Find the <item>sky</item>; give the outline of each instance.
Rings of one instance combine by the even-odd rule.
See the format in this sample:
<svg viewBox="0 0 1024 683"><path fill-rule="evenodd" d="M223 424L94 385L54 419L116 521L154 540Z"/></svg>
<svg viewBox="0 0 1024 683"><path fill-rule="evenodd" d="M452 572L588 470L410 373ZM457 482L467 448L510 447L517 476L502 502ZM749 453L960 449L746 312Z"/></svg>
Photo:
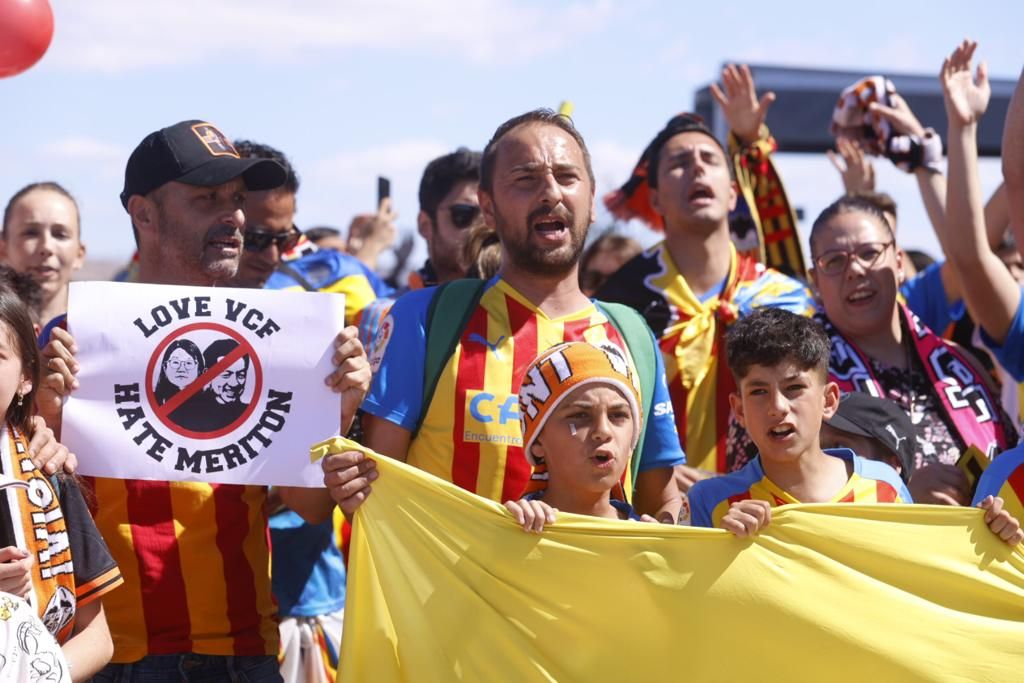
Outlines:
<svg viewBox="0 0 1024 683"><path fill-rule="evenodd" d="M480 150L501 122L524 111L569 100L575 104L574 119L592 151L599 196L624 182L644 147L672 114L692 107L695 92L716 78L725 61L862 71L936 74L944 58L964 36L977 40L992 77L1016 79L1024 62L1015 26L1024 25L1024 3L1003 1L966 6L963 2L903 3L862 1L846 7L818 2L701 3L595 0L565 2L522 0L291 0L52 0L56 31L48 53L29 71L0 81L0 198L6 199L28 182L56 179L80 201L84 240L93 259L127 260L133 248L129 221L118 200L127 155L148 132L195 117L216 123L229 137L255 139L285 151L301 176L296 224L347 226L352 216L375 208L377 175L390 176L400 230L414 233L419 177L427 161L463 145ZM823 155L778 154L778 165L791 199L811 219L843 190L840 178ZM878 189L892 193L899 203L901 245L939 253L912 180L883 159L877 163ZM982 160L983 190L992 191L1001 178L997 160ZM627 225L647 244L657 236ZM599 211L598 228L612 223L608 213Z"/></svg>

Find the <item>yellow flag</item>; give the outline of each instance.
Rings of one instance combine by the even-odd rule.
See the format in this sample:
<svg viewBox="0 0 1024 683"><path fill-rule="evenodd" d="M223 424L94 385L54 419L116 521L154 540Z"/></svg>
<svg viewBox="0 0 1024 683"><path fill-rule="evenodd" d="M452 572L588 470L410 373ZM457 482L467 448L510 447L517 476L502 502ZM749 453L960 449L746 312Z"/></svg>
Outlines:
<svg viewBox="0 0 1024 683"><path fill-rule="evenodd" d="M980 510L917 505L808 505L777 508L770 526L752 540L738 539L723 531L594 519L564 514L541 535L523 533L501 506L395 461L377 457L380 476L356 517L352 539L340 681L549 681L776 680L799 681L1020 680L1024 666L1024 551L1007 547L985 527ZM346 449L339 440L330 450Z"/></svg>
<svg viewBox="0 0 1024 683"><path fill-rule="evenodd" d="M560 103L559 107L558 112L561 116L571 117L574 111L574 105L570 100L565 100Z"/></svg>

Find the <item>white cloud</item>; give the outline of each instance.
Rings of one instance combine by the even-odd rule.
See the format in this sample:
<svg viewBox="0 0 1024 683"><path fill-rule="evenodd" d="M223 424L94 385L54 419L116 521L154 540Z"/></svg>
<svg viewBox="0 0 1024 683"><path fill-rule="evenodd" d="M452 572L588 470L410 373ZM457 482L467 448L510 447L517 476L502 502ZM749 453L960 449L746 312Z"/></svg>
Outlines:
<svg viewBox="0 0 1024 683"><path fill-rule="evenodd" d="M123 165L129 154L128 150L118 145L94 138L83 136L68 136L44 143L39 149L40 155L48 159L63 161Z"/></svg>
<svg viewBox="0 0 1024 683"><path fill-rule="evenodd" d="M479 63L532 58L557 50L582 35L600 30L612 21L611 0L581 0L565 5L528 5L512 0L477 0L469 4L458 0L353 0L342 3L329 0L148 0L139 3L120 0L59 1L55 12L57 21L51 62L68 69L113 72L123 72L150 66L206 63L217 58L245 58L253 62L300 61L327 52L355 48L422 51L451 55Z"/></svg>

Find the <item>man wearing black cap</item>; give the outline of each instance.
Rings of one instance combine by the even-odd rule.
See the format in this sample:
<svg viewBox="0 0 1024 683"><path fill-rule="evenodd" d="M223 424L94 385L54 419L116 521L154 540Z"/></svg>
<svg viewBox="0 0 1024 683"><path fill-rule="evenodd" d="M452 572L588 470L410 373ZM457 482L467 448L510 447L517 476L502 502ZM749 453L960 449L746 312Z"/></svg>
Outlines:
<svg viewBox="0 0 1024 683"><path fill-rule="evenodd" d="M139 249L139 278L141 282L213 285L232 278L237 271L245 219L242 210L246 190L269 190L285 183L285 170L274 161L261 159L242 159L228 139L212 124L194 120L179 123L151 134L142 141L129 158L121 201L131 217Z"/></svg>
<svg viewBox="0 0 1024 683"><path fill-rule="evenodd" d="M820 434L820 444L822 448L849 448L865 459L882 461L894 468L906 483L916 466L915 459L916 429L907 414L899 405L887 399L877 398L861 392L851 392L842 395L836 413L824 422Z"/></svg>
<svg viewBox="0 0 1024 683"><path fill-rule="evenodd" d="M730 158L723 146L698 115L682 114L673 117L645 150L630 181L605 202L616 212L615 203L638 202L645 194L665 231L665 240L632 259L599 290L596 298L627 304L641 313L659 340L680 438L689 464L677 469L677 482L684 491L697 479L730 471L746 461L735 462L731 438L727 440L730 411L727 395L735 390L735 383L721 355L727 326L761 306L778 306L809 316L813 310L810 293L800 282L770 269L749 256L738 253L730 238L729 214L737 203L737 186L732 177ZM731 129L744 144L757 141L771 97L757 101L752 80L734 84L730 95L718 98Z"/></svg>
<svg viewBox="0 0 1024 683"><path fill-rule="evenodd" d="M277 663L278 637L270 586L264 487L198 483L95 479L96 522L127 579L123 587L104 600L115 647L113 662L94 680L222 680L281 681ZM242 159L226 136L210 123L187 120L151 134L140 143L128 161L121 200L131 218L139 250L139 281L146 283L198 286L226 283L237 272L245 223L243 208L246 190L267 190L285 183L285 170L273 160ZM347 328L336 338L335 371L326 382L342 396L342 428L345 432L368 387L371 373L354 328ZM41 411L59 425L62 395L78 386L74 341L65 330L57 330L43 353L48 371L39 403ZM317 522L329 517L334 505L323 490L280 488L281 497L291 508Z"/></svg>

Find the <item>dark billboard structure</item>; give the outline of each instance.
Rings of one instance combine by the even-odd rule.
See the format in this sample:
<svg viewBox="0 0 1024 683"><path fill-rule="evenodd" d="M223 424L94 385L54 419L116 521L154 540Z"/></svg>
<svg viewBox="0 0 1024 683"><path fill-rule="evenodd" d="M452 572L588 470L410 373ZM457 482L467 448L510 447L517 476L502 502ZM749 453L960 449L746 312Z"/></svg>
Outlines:
<svg viewBox="0 0 1024 683"><path fill-rule="evenodd" d="M822 70L761 65L750 65L759 94L770 90L776 92L777 100L768 111L767 123L779 145L780 151L821 153L834 147L834 140L829 131L829 125L838 96L843 89L871 73L865 72ZM906 100L923 125L932 127L945 138L947 127L941 87L937 75L881 74L892 80L898 93ZM1016 81L991 79L992 99L979 127L979 153L984 156L999 156L1003 124ZM705 86L696 93L695 109L711 126L720 139L725 140L727 129L724 119L711 94L709 87Z"/></svg>

